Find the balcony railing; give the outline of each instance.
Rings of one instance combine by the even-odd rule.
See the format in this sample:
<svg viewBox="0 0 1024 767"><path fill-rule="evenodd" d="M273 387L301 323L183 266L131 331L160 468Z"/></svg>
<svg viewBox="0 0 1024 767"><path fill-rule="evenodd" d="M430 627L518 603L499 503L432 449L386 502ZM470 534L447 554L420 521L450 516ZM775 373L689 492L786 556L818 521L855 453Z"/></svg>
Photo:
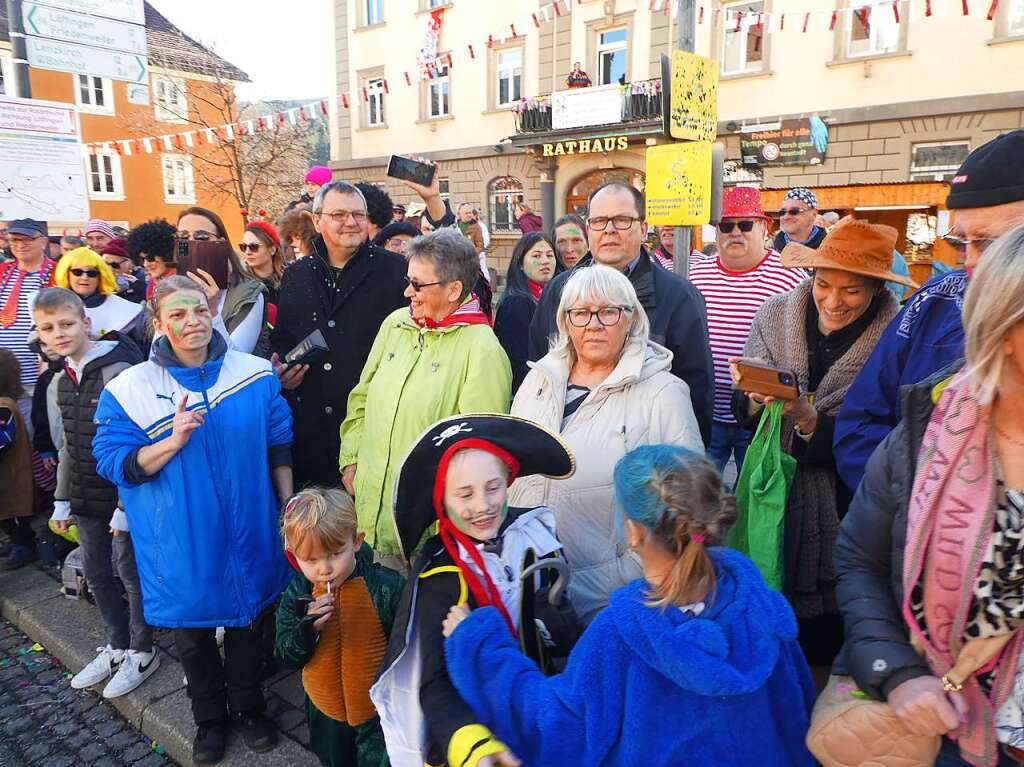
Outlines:
<svg viewBox="0 0 1024 767"><path fill-rule="evenodd" d="M660 78L618 85L619 97L618 121L609 118L614 118L614 103L608 104L614 101L614 93L609 93L610 87L573 89L530 99L523 99L514 107L517 133L537 133L559 130L575 129L622 123L634 123L662 119L662 90ZM594 102L597 107L590 118L580 106L583 101Z"/></svg>

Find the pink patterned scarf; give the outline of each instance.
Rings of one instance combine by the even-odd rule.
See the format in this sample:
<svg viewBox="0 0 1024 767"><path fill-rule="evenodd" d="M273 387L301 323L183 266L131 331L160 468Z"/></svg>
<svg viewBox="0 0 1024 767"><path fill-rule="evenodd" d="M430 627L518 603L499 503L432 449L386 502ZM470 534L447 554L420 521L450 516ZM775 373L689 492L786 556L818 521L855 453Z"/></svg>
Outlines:
<svg viewBox="0 0 1024 767"><path fill-rule="evenodd" d="M965 642L964 635L977 578L991 540L996 505L994 459L989 438L990 408L977 402L975 386L958 374L944 391L930 419L918 457L916 477L910 501L903 577L904 595L903 614L911 632L924 648L926 660L937 677L949 672ZM1012 691L1022 637L1018 633L997 660L992 689L987 695L975 676L966 681L961 693L968 708L968 720L949 736L958 742L962 757L976 767L995 767L1000 756L993 715ZM925 631L920 628L910 608L914 586L923 580Z"/></svg>

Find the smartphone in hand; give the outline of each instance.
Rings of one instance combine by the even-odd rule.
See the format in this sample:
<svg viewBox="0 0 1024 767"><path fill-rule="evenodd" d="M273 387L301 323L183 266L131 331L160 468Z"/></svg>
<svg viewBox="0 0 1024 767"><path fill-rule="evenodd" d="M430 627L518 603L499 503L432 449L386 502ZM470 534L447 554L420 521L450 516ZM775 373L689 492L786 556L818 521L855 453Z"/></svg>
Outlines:
<svg viewBox="0 0 1024 767"><path fill-rule="evenodd" d="M431 186L436 172L436 166L430 163L425 163L400 155L391 155L386 175L394 178L406 180L427 187Z"/></svg>
<svg viewBox="0 0 1024 767"><path fill-rule="evenodd" d="M741 360L735 363L741 377L736 387L747 393L755 393L773 397L780 400L796 400L800 394L796 375L794 371L747 360Z"/></svg>

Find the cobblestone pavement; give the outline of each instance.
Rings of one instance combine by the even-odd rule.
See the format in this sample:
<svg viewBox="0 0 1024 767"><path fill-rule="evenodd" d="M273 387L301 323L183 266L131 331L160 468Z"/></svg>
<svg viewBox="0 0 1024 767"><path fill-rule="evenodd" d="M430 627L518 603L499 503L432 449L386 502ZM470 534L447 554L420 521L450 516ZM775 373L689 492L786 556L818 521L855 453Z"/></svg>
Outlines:
<svg viewBox="0 0 1024 767"><path fill-rule="evenodd" d="M68 767L82 765L93 767L170 767L175 764L164 754L162 748L148 739L124 720L111 704L92 692L71 690L69 682L72 675L59 661L5 620L0 620L0 767Z"/></svg>

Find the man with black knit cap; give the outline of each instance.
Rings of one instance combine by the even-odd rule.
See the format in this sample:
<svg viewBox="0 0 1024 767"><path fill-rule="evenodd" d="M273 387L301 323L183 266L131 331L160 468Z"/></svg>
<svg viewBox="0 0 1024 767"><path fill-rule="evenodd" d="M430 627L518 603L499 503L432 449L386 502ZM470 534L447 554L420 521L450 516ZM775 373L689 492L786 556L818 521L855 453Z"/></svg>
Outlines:
<svg viewBox="0 0 1024 767"><path fill-rule="evenodd" d="M922 287L890 324L849 391L836 421L834 451L839 473L852 491L858 486L871 453L901 419L900 388L925 379L959 361L964 353L964 333L961 314L968 278L993 239L1024 223L1024 130L1016 130L988 142L970 154L952 180L946 206L955 212L955 226L944 238L956 247L963 261L963 268L935 278Z"/></svg>

